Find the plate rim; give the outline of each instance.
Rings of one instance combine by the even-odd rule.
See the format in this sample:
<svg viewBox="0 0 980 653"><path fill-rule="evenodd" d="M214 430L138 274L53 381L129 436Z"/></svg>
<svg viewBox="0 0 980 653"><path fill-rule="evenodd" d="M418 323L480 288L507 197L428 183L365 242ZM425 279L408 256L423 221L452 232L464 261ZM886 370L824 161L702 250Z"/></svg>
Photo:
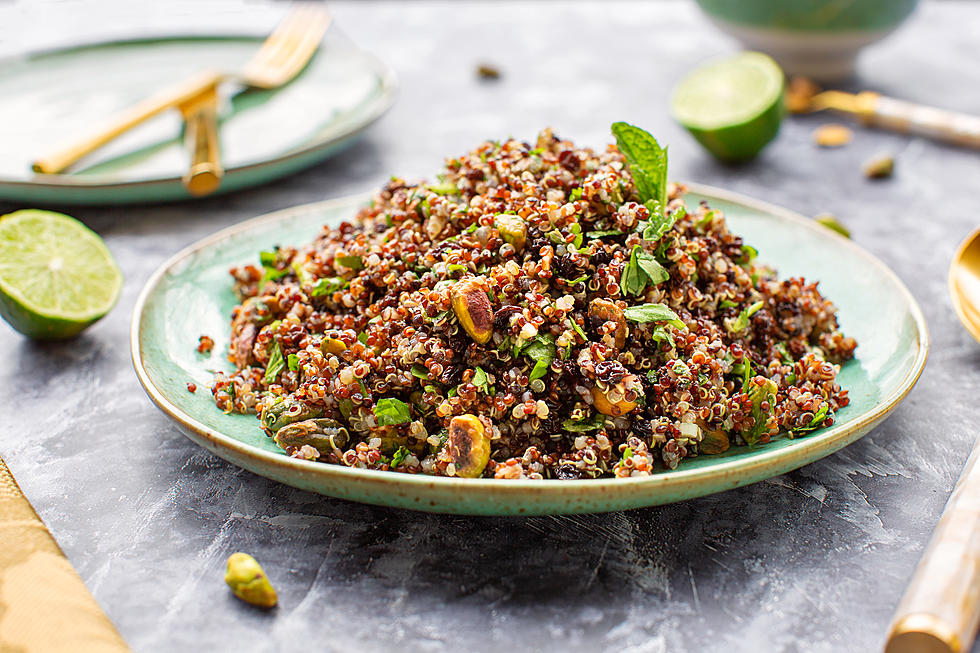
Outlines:
<svg viewBox="0 0 980 653"><path fill-rule="evenodd" d="M238 176L266 167L286 164L342 142L363 132L391 109L400 91L398 80L393 67L373 53L350 41L353 48L370 58L377 69L381 89L377 100L355 125L330 136L314 138L305 144L274 157L226 168L224 174ZM181 177L142 177L137 179L108 181L105 175L74 176L67 174L35 174L31 179L17 179L0 175L0 187L30 190L83 190L102 191L125 190L172 185L181 182ZM172 41L254 41L261 43L265 37L243 32L213 33L203 32L150 35L144 37L97 40L41 49L0 58L0 65L8 63L25 63L37 58L66 54L71 52L110 46L133 45Z"/></svg>
<svg viewBox="0 0 980 653"><path fill-rule="evenodd" d="M324 210L369 199L371 193L361 193L290 207L255 217L220 230L185 247L162 263L146 282L135 303L130 326L130 348L135 371L142 387L153 403L180 426L183 433L201 446L188 432L192 432L210 444L210 450L221 457L223 450L270 465L295 478L317 477L325 481L335 480L341 483L364 482L406 489L464 489L505 497L515 494L544 498L577 493L592 487L597 497L616 489L623 493L692 484L709 484L713 478L723 479L736 473L751 477L751 472L775 466L781 468L775 475L782 474L830 455L848 445L850 436L865 429L855 440L886 417L909 393L919 378L927 361L930 345L927 323L920 306L902 280L878 258L852 241L791 210L734 192L699 183L684 183L688 191L775 215L822 236L838 239L840 245L874 266L892 282L906 301L917 335L915 339L916 353L904 376L889 395L880 399L873 408L850 423L830 426L819 438L797 439L798 445L763 451L747 459L725 460L706 468L678 469L643 477L566 480L548 479L465 479L414 474L403 474L309 461L263 450L235 439L209 427L170 402L154 382L144 367L140 339L140 326L150 297L170 270L196 253L230 237L260 225L302 213ZM820 449L828 452L811 460L809 456ZM733 484L729 489L756 481ZM269 478L265 472L248 471ZM700 494L716 494L720 489Z"/></svg>

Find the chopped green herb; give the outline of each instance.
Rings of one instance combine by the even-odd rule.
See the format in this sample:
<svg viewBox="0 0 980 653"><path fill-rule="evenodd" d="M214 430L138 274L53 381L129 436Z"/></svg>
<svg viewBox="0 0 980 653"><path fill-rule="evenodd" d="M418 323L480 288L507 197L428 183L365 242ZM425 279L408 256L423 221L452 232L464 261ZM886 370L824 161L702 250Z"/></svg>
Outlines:
<svg viewBox="0 0 980 653"><path fill-rule="evenodd" d="M474 376L471 382L485 393L485 394L490 395L493 389L489 382L489 378L485 371L479 367L476 367Z"/></svg>
<svg viewBox="0 0 980 653"><path fill-rule="evenodd" d="M654 302L626 308L624 314L626 318L632 321L641 323L654 322L665 322L674 326L680 329L686 329L686 326L670 308L663 304L655 303Z"/></svg>
<svg viewBox="0 0 980 653"><path fill-rule="evenodd" d="M293 354L289 354L287 357L287 365L289 370L295 372L299 370L299 360L297 355Z"/></svg>
<svg viewBox="0 0 980 653"><path fill-rule="evenodd" d="M410 409L408 405L398 399L385 397L379 400L374 408L374 413L377 419L377 424L381 426L402 424L411 421Z"/></svg>
<svg viewBox="0 0 980 653"><path fill-rule="evenodd" d="M261 287L266 281L279 279L289 273L289 269L278 269L278 257L276 252L266 251L262 251L259 256L261 264L264 270L264 274L260 282Z"/></svg>
<svg viewBox="0 0 980 653"><path fill-rule="evenodd" d="M675 348L676 344L671 334L661 325L656 325L653 330L651 337L657 344L667 342L671 348Z"/></svg>
<svg viewBox="0 0 980 653"><path fill-rule="evenodd" d="M337 262L346 267L353 270L358 270L363 269L364 265L361 257L356 255L349 255L345 256L336 257L336 262Z"/></svg>
<svg viewBox="0 0 980 653"><path fill-rule="evenodd" d="M572 202L577 201L581 199L583 194L583 189L580 187L576 187L571 190L568 197L569 201Z"/></svg>
<svg viewBox="0 0 980 653"><path fill-rule="evenodd" d="M536 362L529 376L529 380L534 380L543 377L549 371L550 363L543 359L536 361Z"/></svg>
<svg viewBox="0 0 980 653"><path fill-rule="evenodd" d="M826 418L829 411L829 404L824 403L814 416L807 426L795 429L793 429L793 434L802 434L811 432L821 427Z"/></svg>
<svg viewBox="0 0 980 653"><path fill-rule="evenodd" d="M656 285L667 280L669 276L667 272L653 256L643 250L639 244L633 247L629 261L621 274L621 285L625 294L640 295L648 284Z"/></svg>
<svg viewBox="0 0 980 653"><path fill-rule="evenodd" d="M344 398L338 401L338 406L341 413L345 419L349 419L353 411L353 402L349 399Z"/></svg>
<svg viewBox="0 0 980 653"><path fill-rule="evenodd" d="M389 468L395 468L403 462L404 460L410 453L404 446L400 446L393 455L389 464Z"/></svg>
<svg viewBox="0 0 980 653"><path fill-rule="evenodd" d="M317 280L312 289L311 293L312 297L316 297L329 296L336 292L345 288L349 285L348 281L340 277L327 277Z"/></svg>
<svg viewBox="0 0 980 653"><path fill-rule="evenodd" d="M766 379L762 385L756 385L750 381L747 393L752 402L752 408L751 413L755 420L755 424L750 429L742 432L742 436L749 445L757 444L766 431L769 417L774 411L777 388L774 382L770 379ZM762 407L763 402L768 403L768 410Z"/></svg>
<svg viewBox="0 0 980 653"><path fill-rule="evenodd" d="M269 359L266 366L265 381L268 384L274 383L281 371L286 367L281 348L278 342L274 342L269 351Z"/></svg>
<svg viewBox="0 0 980 653"><path fill-rule="evenodd" d="M722 300L719 304L719 309L735 308L739 305L737 303L729 300Z"/></svg>
<svg viewBox="0 0 980 653"><path fill-rule="evenodd" d="M585 333L582 329L573 318L568 318L571 324L573 329L584 341L588 342L588 338Z"/></svg>
<svg viewBox="0 0 980 653"><path fill-rule="evenodd" d="M413 376L420 379L427 380L429 373L427 368L420 364L414 364L411 369L411 372Z"/></svg>
<svg viewBox="0 0 980 653"><path fill-rule="evenodd" d="M742 249L742 255L736 262L740 265L745 266L751 263L758 255L758 250L752 246L743 244Z"/></svg>
<svg viewBox="0 0 980 653"><path fill-rule="evenodd" d="M583 275L573 280L563 279L568 285L574 285L581 282L588 280L589 276L587 275Z"/></svg>
<svg viewBox="0 0 980 653"><path fill-rule="evenodd" d="M625 232L619 230L612 229L608 230L597 230L588 232L585 234L587 238L594 239L598 239L609 236L615 236L624 235Z"/></svg>
<svg viewBox="0 0 980 653"><path fill-rule="evenodd" d="M765 306L765 302L760 300L742 310L735 320L730 321L730 325L729 330L733 333L738 333L748 328L749 318Z"/></svg>
<svg viewBox="0 0 980 653"><path fill-rule="evenodd" d="M627 446L623 449L622 456L622 460L624 461L628 459L632 458L633 454L631 447Z"/></svg>
<svg viewBox="0 0 980 653"><path fill-rule="evenodd" d="M563 430L570 432L584 432L598 430L604 427L605 423L605 416L597 412L593 415L576 421L569 418L563 422Z"/></svg>
<svg viewBox="0 0 980 653"><path fill-rule="evenodd" d="M365 345L367 344L367 336L366 332L362 331L358 333L357 338L358 341Z"/></svg>
<svg viewBox="0 0 980 653"><path fill-rule="evenodd" d="M448 390L447 395L449 397L453 397L457 396L458 392L458 388L457 387L453 387Z"/></svg>
<svg viewBox="0 0 980 653"><path fill-rule="evenodd" d="M431 191L439 195L459 195L459 190L455 184L451 182L443 182L438 184L431 184L426 187Z"/></svg>

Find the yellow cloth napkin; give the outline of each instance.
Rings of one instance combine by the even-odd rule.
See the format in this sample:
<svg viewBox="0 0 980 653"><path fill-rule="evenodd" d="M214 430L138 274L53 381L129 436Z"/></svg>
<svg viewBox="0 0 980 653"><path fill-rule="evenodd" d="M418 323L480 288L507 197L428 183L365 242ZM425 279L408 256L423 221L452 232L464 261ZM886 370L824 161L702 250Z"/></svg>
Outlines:
<svg viewBox="0 0 980 653"><path fill-rule="evenodd" d="M114 653L129 652L128 647L90 593L16 483L4 461L0 457L0 651L14 653L61 653Z"/></svg>

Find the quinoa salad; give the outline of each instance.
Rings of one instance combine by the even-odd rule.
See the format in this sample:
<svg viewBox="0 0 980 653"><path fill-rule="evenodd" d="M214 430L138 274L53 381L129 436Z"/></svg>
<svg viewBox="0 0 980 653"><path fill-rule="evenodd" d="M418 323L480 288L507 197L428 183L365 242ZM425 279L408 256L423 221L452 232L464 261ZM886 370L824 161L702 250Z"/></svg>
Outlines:
<svg viewBox="0 0 980 653"><path fill-rule="evenodd" d="M620 122L612 126L616 142L599 151L578 147L545 128L533 143L513 139L483 143L468 154L448 159L436 182L411 183L393 176L349 222L324 227L311 244L279 244L260 254L260 262L231 269L240 303L233 309L228 357L236 371L216 374L211 393L221 411L257 414L261 428L290 456L325 463L414 474L505 479L581 479L640 476L676 468L684 458L724 453L731 446L760 446L775 437L800 437L834 423L836 412L850 401L836 380L841 364L852 358L857 343L839 331L835 306L804 278L778 279L774 270L756 261L756 251L728 229L723 213L704 204L685 206L683 186L667 182L667 151L642 129Z"/></svg>

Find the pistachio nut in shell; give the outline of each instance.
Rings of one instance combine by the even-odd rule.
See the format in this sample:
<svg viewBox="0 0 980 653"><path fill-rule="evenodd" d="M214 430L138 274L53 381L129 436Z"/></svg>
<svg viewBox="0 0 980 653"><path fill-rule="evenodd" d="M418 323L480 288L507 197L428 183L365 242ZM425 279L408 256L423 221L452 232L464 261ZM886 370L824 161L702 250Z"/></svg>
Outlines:
<svg viewBox="0 0 980 653"><path fill-rule="evenodd" d="M274 607L277 603L277 594L260 565L252 556L241 552L235 552L228 558L225 576L225 581L238 598L250 604L265 608Z"/></svg>
<svg viewBox="0 0 980 653"><path fill-rule="evenodd" d="M479 344L486 344L492 335L493 312L481 277L471 277L455 282L451 289L451 302L452 308L460 324L469 336Z"/></svg>
<svg viewBox="0 0 980 653"><path fill-rule="evenodd" d="M453 417L448 428L448 435L445 447L454 466L458 477L471 478L479 477L483 472L489 460L490 454L490 439L486 434L484 426L476 416L469 414Z"/></svg>

